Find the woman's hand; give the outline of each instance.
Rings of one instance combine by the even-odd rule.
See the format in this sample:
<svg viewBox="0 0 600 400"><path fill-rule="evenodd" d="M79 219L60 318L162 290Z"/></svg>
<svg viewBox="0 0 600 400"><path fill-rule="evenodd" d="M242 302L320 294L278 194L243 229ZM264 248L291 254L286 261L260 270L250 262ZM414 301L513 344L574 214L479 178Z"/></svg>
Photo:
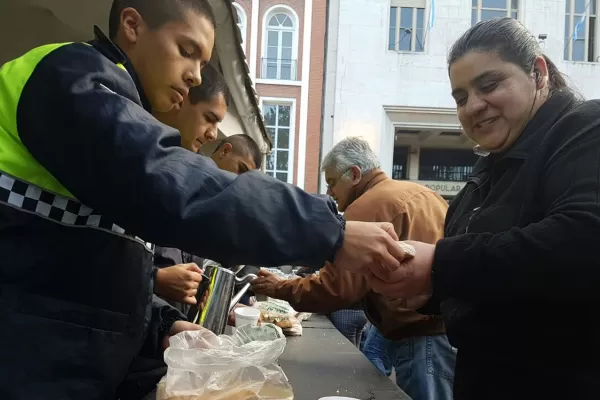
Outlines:
<svg viewBox="0 0 600 400"><path fill-rule="evenodd" d="M432 266L434 258L435 245L421 242L411 241L404 241L415 248L415 253L413 257L406 258L400 263L400 267L394 270L389 270L383 275L376 276L370 274L369 279L371 289L387 297L407 299L406 301L409 308L418 308L424 305L431 294L431 280Z"/></svg>

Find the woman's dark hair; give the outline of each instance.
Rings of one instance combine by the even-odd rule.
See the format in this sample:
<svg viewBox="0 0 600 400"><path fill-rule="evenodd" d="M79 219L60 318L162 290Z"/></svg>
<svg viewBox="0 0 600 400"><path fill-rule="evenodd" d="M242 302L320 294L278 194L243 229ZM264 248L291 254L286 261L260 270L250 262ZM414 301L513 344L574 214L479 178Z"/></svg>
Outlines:
<svg viewBox="0 0 600 400"><path fill-rule="evenodd" d="M556 66L542 51L538 42L528 29L521 22L509 17L481 21L473 26L460 37L453 45L448 56L448 64L449 68L459 59L469 52L494 52L505 61L517 65L526 73L530 74L534 73L534 64L536 57L541 56L545 59L548 70L550 92L570 90L565 79Z"/></svg>

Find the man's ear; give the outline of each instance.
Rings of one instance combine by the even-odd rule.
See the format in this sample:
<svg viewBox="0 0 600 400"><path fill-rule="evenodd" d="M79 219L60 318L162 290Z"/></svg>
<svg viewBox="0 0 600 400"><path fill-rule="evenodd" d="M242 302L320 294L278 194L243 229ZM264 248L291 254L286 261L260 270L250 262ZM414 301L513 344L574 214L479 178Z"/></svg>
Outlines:
<svg viewBox="0 0 600 400"><path fill-rule="evenodd" d="M233 151L233 147L231 143L224 143L221 150L223 154L224 155L225 155Z"/></svg>
<svg viewBox="0 0 600 400"><path fill-rule="evenodd" d="M229 143L225 143L217 149L214 153L214 155L221 159L225 157L228 153L232 151L232 145Z"/></svg>
<svg viewBox="0 0 600 400"><path fill-rule="evenodd" d="M142 17L136 9L129 7L122 10L120 18L120 24L119 29L122 39L131 45L136 43L140 34L142 33L145 28L145 23Z"/></svg>
<svg viewBox="0 0 600 400"><path fill-rule="evenodd" d="M361 169L357 166L352 166L350 169L352 182L353 186L357 185L360 182L362 178L362 173Z"/></svg>

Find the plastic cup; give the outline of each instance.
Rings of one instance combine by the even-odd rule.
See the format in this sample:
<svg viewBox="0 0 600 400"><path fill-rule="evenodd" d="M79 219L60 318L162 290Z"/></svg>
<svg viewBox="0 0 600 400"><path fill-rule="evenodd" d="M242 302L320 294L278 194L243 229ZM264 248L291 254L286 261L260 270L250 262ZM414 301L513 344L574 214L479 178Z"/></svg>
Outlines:
<svg viewBox="0 0 600 400"><path fill-rule="evenodd" d="M359 399L347 397L337 396L330 396L326 397L323 397L318 400L359 400Z"/></svg>
<svg viewBox="0 0 600 400"><path fill-rule="evenodd" d="M282 273L283 272L285 274L291 274L293 271L293 266L289 265L284 265L279 267Z"/></svg>
<svg viewBox="0 0 600 400"><path fill-rule="evenodd" d="M235 327L238 328L244 325L250 325L257 326L260 316L260 312L257 308L251 307L239 307L234 310L235 316Z"/></svg>

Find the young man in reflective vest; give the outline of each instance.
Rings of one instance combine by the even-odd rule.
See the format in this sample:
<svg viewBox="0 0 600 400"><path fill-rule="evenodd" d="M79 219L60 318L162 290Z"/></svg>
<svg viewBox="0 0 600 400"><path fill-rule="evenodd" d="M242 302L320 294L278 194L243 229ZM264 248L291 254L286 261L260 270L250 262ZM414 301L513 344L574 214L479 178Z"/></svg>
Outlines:
<svg viewBox="0 0 600 400"><path fill-rule="evenodd" d="M0 265L0 354L0 394L9 399L111 399L137 353L160 358L168 336L191 328L180 313L164 303L152 302L152 252L143 239L227 263L270 265L286 264L321 265L328 260L352 270L379 272L382 265L396 269L403 255L390 225L344 222L330 199L312 195L258 173L249 172L239 177L219 170L212 161L181 149L178 132L157 121L150 113L180 107L190 88L201 83L200 71L211 60L216 24L207 0L114 0L109 23L109 38L96 28L96 40L90 43L52 44L35 49L0 67L0 251L3 261Z"/></svg>
<svg viewBox="0 0 600 400"><path fill-rule="evenodd" d="M217 137L218 123L224 119L230 99L227 85L219 72L209 64L202 72L202 85L190 88L190 93L180 110L174 110L168 113L155 113L156 118L177 129L181 136L181 146L194 153L198 152L204 144L214 141ZM154 251L155 279L154 292L187 316L191 304L196 304L196 294L201 278L203 259L176 248L156 246ZM262 155L256 142L247 135L239 134L224 138L210 156L220 169L238 174L261 167ZM120 400L139 400L155 389L156 385L166 372L166 364L161 360L140 356L135 359L125 382L119 387L118 394Z"/></svg>
<svg viewBox="0 0 600 400"><path fill-rule="evenodd" d="M203 145L215 141L218 135L218 125L225 117L230 101L230 93L224 78L215 67L209 64L202 71L202 85L190 88L188 97L184 102L180 110L172 110L167 113L155 112L154 116L162 122L177 129L181 136L181 147L195 153L199 152ZM190 304L196 304L195 296L202 274L200 267L203 259L176 248L156 246L154 264L159 268L155 270L155 293L169 301L186 315ZM261 168L262 154L256 142L248 135L238 134L223 139L213 152L211 158L221 170L238 174Z"/></svg>

